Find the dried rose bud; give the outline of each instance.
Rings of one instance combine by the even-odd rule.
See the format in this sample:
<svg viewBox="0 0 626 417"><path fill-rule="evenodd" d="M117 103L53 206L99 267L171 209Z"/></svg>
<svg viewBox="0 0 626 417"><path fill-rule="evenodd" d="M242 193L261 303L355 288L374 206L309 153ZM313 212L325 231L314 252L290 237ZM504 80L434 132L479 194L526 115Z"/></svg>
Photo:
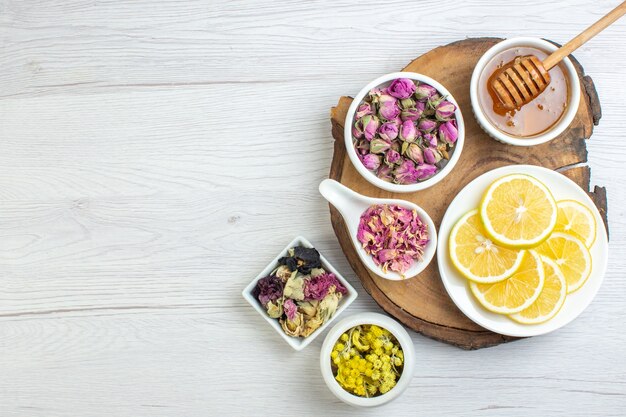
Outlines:
<svg viewBox="0 0 626 417"><path fill-rule="evenodd" d="M390 165L394 164L400 161L401 158L400 153L395 150L389 149L385 155L385 162Z"/></svg>
<svg viewBox="0 0 626 417"><path fill-rule="evenodd" d="M446 100L442 100L435 108L435 114L437 119L441 121L445 121L449 120L449 118L453 116L456 110L456 106L452 103Z"/></svg>
<svg viewBox="0 0 626 417"><path fill-rule="evenodd" d="M395 123L391 122L387 122L387 123L382 124L379 129L378 133L380 137L386 140L391 140L395 139L398 135L398 127Z"/></svg>
<svg viewBox="0 0 626 417"><path fill-rule="evenodd" d="M381 102L378 113L381 118L387 120L392 120L398 117L401 111L398 105L397 100L393 99L393 101L387 101ZM389 97L391 96L386 96Z"/></svg>
<svg viewBox="0 0 626 417"><path fill-rule="evenodd" d="M356 118L359 119L363 117L364 116L373 114L372 105L369 103L362 103L358 108L356 114Z"/></svg>
<svg viewBox="0 0 626 417"><path fill-rule="evenodd" d="M361 160L362 160L363 165L369 170L376 170L381 164L381 156L370 153L371 154L364 155Z"/></svg>
<svg viewBox="0 0 626 417"><path fill-rule="evenodd" d="M415 96L418 100L427 100L436 94L437 94L437 90L433 87L429 85L424 83L420 83L417 87L415 93L414 92Z"/></svg>
<svg viewBox="0 0 626 417"><path fill-rule="evenodd" d="M432 133L426 133L422 136L423 140L423 143L425 147L435 147L438 145L438 141L436 136Z"/></svg>
<svg viewBox="0 0 626 417"><path fill-rule="evenodd" d="M415 168L415 164L409 159L405 159L393 172L395 182L402 184L411 184L417 182L418 176L418 172Z"/></svg>
<svg viewBox="0 0 626 417"><path fill-rule="evenodd" d="M360 119L354 123L352 130L352 134L354 138L359 139L363 137L363 133L362 120Z"/></svg>
<svg viewBox="0 0 626 417"><path fill-rule="evenodd" d="M424 161L429 164L435 164L441 160L442 158L441 154L435 149L431 148L427 148L423 150Z"/></svg>
<svg viewBox="0 0 626 417"><path fill-rule="evenodd" d="M457 140L458 136L458 131L454 121L447 121L439 126L439 137L442 141L450 144L454 144Z"/></svg>
<svg viewBox="0 0 626 417"><path fill-rule="evenodd" d="M401 141L397 140L395 140L391 142L391 149L397 151L395 152L400 152L401 148Z"/></svg>
<svg viewBox="0 0 626 417"><path fill-rule="evenodd" d="M405 153L408 157L416 163L420 164L424 162L424 158L422 149L416 144L412 143L413 144L410 144Z"/></svg>
<svg viewBox="0 0 626 417"><path fill-rule="evenodd" d="M418 127L421 131L425 133L429 133L434 130L437 126L437 124L435 121L428 119L423 119L419 122Z"/></svg>
<svg viewBox="0 0 626 417"><path fill-rule="evenodd" d="M370 142L364 139L361 139L356 142L355 147L356 151L361 155L364 155L370 152Z"/></svg>
<svg viewBox="0 0 626 417"><path fill-rule="evenodd" d="M401 112L401 119L404 121L408 120L415 121L419 120L424 110L417 107L414 108L410 108L406 109ZM422 107L424 103L419 103L417 104L422 104Z"/></svg>
<svg viewBox="0 0 626 417"><path fill-rule="evenodd" d="M377 177L385 181L391 182L392 178L392 167L389 165L381 165L378 170L377 173Z"/></svg>
<svg viewBox="0 0 626 417"><path fill-rule="evenodd" d="M410 97L415 92L416 88L415 83L411 80L407 78L400 78L393 80L387 89L389 94L399 99L405 99Z"/></svg>
<svg viewBox="0 0 626 417"><path fill-rule="evenodd" d="M411 98L408 98L400 100L400 105L402 109L406 109L410 108L415 107L416 101Z"/></svg>
<svg viewBox="0 0 626 417"><path fill-rule="evenodd" d="M407 120L402 123L400 128L399 135L400 139L407 142L414 142L417 138L418 133L414 123L412 120Z"/></svg>
<svg viewBox="0 0 626 417"><path fill-rule="evenodd" d="M425 180L433 176L437 171L438 170L436 166L428 164L424 164L419 166L418 166L416 170L416 175L418 180Z"/></svg>
<svg viewBox="0 0 626 417"><path fill-rule="evenodd" d="M368 144L370 144L369 149L370 152L376 154L380 154L385 152L390 149L390 143L380 138L375 138Z"/></svg>
<svg viewBox="0 0 626 417"><path fill-rule="evenodd" d="M373 139L377 132L380 123L377 117L372 115L366 115L361 119L363 128L363 132L366 139L370 141Z"/></svg>

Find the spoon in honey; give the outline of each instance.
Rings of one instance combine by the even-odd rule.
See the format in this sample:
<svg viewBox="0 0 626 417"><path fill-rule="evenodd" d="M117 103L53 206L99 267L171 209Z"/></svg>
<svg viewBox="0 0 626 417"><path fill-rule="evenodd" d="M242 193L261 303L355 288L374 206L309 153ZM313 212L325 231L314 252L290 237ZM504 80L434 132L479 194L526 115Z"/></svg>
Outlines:
<svg viewBox="0 0 626 417"><path fill-rule="evenodd" d="M494 111L499 114L503 114L509 111L519 109L536 98L547 88L551 81L549 70L571 53L617 20L626 13L626 0L577 36L548 56L543 62L534 55L519 56L497 70L489 79L488 88L498 100L494 100Z"/></svg>

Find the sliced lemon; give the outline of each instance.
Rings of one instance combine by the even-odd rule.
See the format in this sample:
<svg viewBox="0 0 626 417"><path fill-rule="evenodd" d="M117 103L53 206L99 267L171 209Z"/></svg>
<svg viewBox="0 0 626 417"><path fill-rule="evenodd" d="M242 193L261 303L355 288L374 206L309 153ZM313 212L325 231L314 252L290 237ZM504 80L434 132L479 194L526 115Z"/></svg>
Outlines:
<svg viewBox="0 0 626 417"><path fill-rule="evenodd" d="M502 245L514 248L530 248L536 246L545 240L552 232L555 226L557 217L557 209L555 200L546 186L534 177L522 174L512 174L500 178L492 183L486 191L481 202L480 215L486 230L493 240Z"/></svg>
<svg viewBox="0 0 626 417"><path fill-rule="evenodd" d="M583 242L578 238L570 234L559 232L554 232L546 241L536 248L538 253L551 259L558 265L566 280L567 284L567 293L573 292L580 288L588 278L591 272L592 262L591 256L589 251Z"/></svg>
<svg viewBox="0 0 626 417"><path fill-rule="evenodd" d="M449 242L449 251L452 262L462 275L468 279L480 283L492 283L504 280L512 275L520 267L525 251L505 248L497 245L490 240L485 231L479 216L478 210L472 210L459 219L451 231Z"/></svg>
<svg viewBox="0 0 626 417"><path fill-rule="evenodd" d="M524 254L521 266L511 277L499 282L491 284L480 284L470 281L470 287L473 294L482 306L495 313L504 314L513 314L521 311L529 307L539 296L544 284L544 270L543 265L539 256L534 250L529 250Z"/></svg>
<svg viewBox="0 0 626 417"><path fill-rule="evenodd" d="M574 200L565 200L557 202L557 220L554 232L562 232L571 234L581 239L589 249L593 244L596 237L596 220L591 210L586 205Z"/></svg>
<svg viewBox="0 0 626 417"><path fill-rule="evenodd" d="M567 286L565 277L556 263L543 255L541 259L544 267L545 275L544 285L538 298L527 308L508 317L522 324L538 324L548 321L556 315L564 304L567 293Z"/></svg>

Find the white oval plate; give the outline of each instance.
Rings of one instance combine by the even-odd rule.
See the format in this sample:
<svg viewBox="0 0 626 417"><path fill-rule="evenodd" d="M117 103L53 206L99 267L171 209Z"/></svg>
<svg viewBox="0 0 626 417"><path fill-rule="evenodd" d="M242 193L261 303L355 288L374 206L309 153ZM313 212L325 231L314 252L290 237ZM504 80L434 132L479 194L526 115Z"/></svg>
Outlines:
<svg viewBox="0 0 626 417"><path fill-rule="evenodd" d="M528 165L513 165L492 170L478 177L461 190L449 206L440 225L437 253L437 259L441 278L448 293L456 305L466 316L479 325L494 332L515 337L526 337L544 334L555 330L569 323L582 313L595 296L602 282L607 267L608 255L608 240L603 221L595 205L585 192L575 183L563 175L543 167ZM528 174L542 181L552 192L556 200L574 199L588 206L595 216L597 227L597 238L590 250L593 262L591 274L586 283L577 291L568 295L562 308L555 317L544 323L533 325L518 324L506 316L487 311L476 301L471 293L467 280L457 271L450 259L448 251L448 240L451 229L460 217L472 209L477 208L484 192L491 183L502 176L514 173Z"/></svg>

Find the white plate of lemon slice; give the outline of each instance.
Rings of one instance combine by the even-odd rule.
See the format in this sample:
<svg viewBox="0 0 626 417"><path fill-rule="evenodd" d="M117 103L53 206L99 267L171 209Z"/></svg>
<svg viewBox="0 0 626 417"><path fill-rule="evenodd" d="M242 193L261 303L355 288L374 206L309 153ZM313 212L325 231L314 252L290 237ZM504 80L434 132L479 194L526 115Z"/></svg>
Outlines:
<svg viewBox="0 0 626 417"><path fill-rule="evenodd" d="M590 304L601 284L606 270L608 258L608 239L603 221L596 207L583 189L562 174L542 167L529 165L513 165L492 170L478 177L461 190L449 206L440 225L437 256L441 279L449 295L460 310L474 322L487 329L501 334L518 337L536 336L553 331L571 322Z"/></svg>

